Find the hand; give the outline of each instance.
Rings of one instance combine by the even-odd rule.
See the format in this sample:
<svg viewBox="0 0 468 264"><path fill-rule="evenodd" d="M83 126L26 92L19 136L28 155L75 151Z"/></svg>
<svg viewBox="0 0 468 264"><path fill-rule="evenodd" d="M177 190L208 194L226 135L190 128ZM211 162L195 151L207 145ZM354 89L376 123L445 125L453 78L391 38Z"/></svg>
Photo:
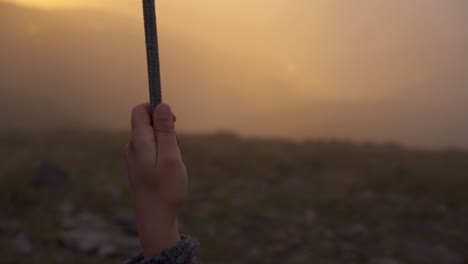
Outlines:
<svg viewBox="0 0 468 264"><path fill-rule="evenodd" d="M173 246L180 240L180 235L177 221L179 212L187 195L187 173L178 145L178 141L175 130L175 118L169 106L165 104L158 106L152 120L149 104L137 106L133 110L131 124L132 129L130 141L125 149L129 179L137 221L138 232L144 255L148 257L156 255Z"/></svg>

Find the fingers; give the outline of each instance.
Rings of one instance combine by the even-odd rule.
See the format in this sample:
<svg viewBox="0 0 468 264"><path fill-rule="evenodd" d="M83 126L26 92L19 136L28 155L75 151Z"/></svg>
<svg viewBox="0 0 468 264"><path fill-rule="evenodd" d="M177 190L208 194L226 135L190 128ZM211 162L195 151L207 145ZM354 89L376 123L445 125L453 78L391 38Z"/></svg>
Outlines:
<svg viewBox="0 0 468 264"><path fill-rule="evenodd" d="M171 134L175 135L175 128L174 124L176 119L169 105L165 104L161 104L156 108L155 113L153 116L154 118L153 123L156 136L159 134Z"/></svg>
<svg viewBox="0 0 468 264"><path fill-rule="evenodd" d="M181 157L180 152L178 146L178 142L175 129L175 118L173 113L169 105L165 104L160 104L157 108L154 115L154 119L153 123L154 127L154 131L157 140L157 144L158 162L163 160L167 161L168 160L172 161L177 160L181 161Z"/></svg>
<svg viewBox="0 0 468 264"><path fill-rule="evenodd" d="M131 141L130 145L133 153L138 156L142 156L149 160L150 158L154 161L156 153L156 141L155 141L150 112L150 104L142 104L134 108L132 112L131 125Z"/></svg>

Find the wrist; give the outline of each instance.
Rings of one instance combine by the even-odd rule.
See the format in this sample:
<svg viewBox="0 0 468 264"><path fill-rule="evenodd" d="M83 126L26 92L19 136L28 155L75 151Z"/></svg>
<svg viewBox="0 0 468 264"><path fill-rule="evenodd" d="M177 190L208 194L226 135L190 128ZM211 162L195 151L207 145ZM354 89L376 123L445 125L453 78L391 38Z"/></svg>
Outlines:
<svg viewBox="0 0 468 264"><path fill-rule="evenodd" d="M164 203L154 197L142 196L136 197L135 195L134 199L137 222L139 237L145 258L160 254L161 252L174 246L180 241L180 235L178 221L178 210L170 207L167 203Z"/></svg>
<svg viewBox="0 0 468 264"><path fill-rule="evenodd" d="M161 221L157 221L151 222L144 221L139 223L139 237L144 256L148 258L158 255L162 252L175 246L181 239L181 238L177 221L168 224L166 223L161 223Z"/></svg>

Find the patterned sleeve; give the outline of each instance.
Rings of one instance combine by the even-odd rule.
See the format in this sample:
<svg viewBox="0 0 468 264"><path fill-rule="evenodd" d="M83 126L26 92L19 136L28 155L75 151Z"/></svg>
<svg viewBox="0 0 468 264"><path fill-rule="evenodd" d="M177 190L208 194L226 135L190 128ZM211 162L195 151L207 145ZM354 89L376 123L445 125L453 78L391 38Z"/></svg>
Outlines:
<svg viewBox="0 0 468 264"><path fill-rule="evenodd" d="M160 254L156 256L149 258L145 259L143 255L141 254L129 260L128 260L126 264L194 264L197 262L195 260L199 245L198 241L192 238L188 237L182 237L182 240L178 242L175 246L169 249L164 251Z"/></svg>

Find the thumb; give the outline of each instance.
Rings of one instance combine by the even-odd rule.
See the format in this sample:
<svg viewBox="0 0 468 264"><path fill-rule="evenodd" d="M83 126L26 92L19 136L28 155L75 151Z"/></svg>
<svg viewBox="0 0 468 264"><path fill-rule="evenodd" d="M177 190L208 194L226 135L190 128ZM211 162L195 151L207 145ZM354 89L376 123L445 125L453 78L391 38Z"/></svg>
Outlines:
<svg viewBox="0 0 468 264"><path fill-rule="evenodd" d="M157 143L158 161L162 158L172 160L177 159L181 159L175 127L175 122L173 113L169 105L165 104L162 104L157 107L155 111L153 123Z"/></svg>

